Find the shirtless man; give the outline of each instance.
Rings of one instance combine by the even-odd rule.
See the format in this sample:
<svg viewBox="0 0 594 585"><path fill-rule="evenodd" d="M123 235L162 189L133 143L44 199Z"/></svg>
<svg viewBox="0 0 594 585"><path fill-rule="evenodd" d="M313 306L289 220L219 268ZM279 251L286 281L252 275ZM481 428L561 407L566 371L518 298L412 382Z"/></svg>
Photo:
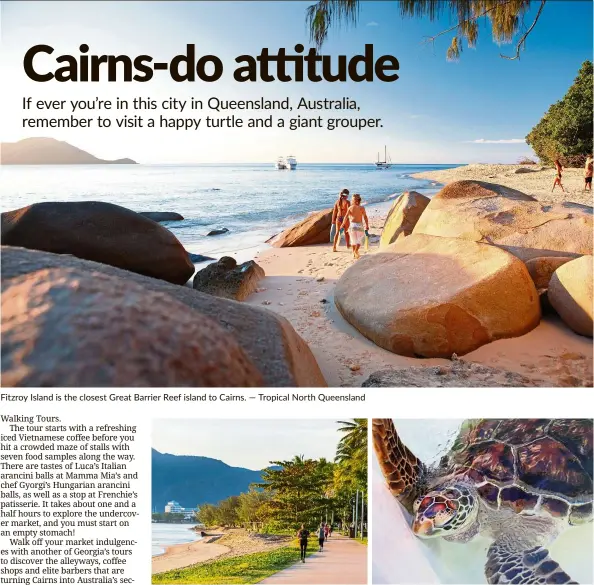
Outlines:
<svg viewBox="0 0 594 585"><path fill-rule="evenodd" d="M361 201L361 197L358 193L353 196L353 201L347 212L344 220L340 227L341 228L350 221L350 232L353 252L353 256L356 260L360 258L359 250L364 239L368 235L369 223L365 208L360 205ZM365 223L365 229L363 226Z"/></svg>
<svg viewBox="0 0 594 585"><path fill-rule="evenodd" d="M594 160L591 154L587 158L585 165L584 172L584 190L592 191L592 182L594 171Z"/></svg>
<svg viewBox="0 0 594 585"><path fill-rule="evenodd" d="M333 245L333 252L337 252L337 246L340 239L340 228L346 216L350 203L348 199L349 191L348 189L343 189L340 193L338 201L334 205L332 217L332 224L331 235L334 230ZM348 231L348 221L345 227L345 237L347 248L350 248L350 237Z"/></svg>

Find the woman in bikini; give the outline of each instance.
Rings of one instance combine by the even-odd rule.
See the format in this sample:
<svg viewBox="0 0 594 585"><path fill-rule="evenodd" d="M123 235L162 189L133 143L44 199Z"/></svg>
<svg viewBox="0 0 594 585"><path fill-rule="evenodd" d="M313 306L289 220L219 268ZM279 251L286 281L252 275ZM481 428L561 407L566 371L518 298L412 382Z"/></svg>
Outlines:
<svg viewBox="0 0 594 585"><path fill-rule="evenodd" d="M337 252L337 246L340 239L340 226L341 226L349 208L350 203L348 199L349 191L348 189L343 189L340 194L338 200L334 206L332 218L331 239L333 242L333 252ZM350 248L350 239L348 231L345 232L345 237L347 248ZM348 230L348 222L345 228L345 230Z"/></svg>
<svg viewBox="0 0 594 585"><path fill-rule="evenodd" d="M563 167L558 159L555 159L554 163L556 170L557 173L554 182L552 190L553 193L554 189L558 184L561 189L564 193L564 189L561 180L562 182L562 175Z"/></svg>
<svg viewBox="0 0 594 585"><path fill-rule="evenodd" d="M358 193L353 196L353 201L347 212L344 220L340 227L341 229L350 222L350 232L353 256L356 260L360 258L359 250L365 238L368 234L369 226L368 218L364 207L360 205L361 201L361 197Z"/></svg>

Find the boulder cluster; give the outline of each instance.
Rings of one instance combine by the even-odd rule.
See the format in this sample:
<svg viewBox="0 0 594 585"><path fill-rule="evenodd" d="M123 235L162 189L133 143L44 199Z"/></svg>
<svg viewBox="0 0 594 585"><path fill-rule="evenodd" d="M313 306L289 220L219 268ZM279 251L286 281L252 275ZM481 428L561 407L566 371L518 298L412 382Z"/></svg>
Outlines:
<svg viewBox="0 0 594 585"><path fill-rule="evenodd" d="M230 299L244 299L265 272L253 262L238 266L227 257L195 274L194 287L185 286L196 270L186 250L172 233L153 219L119 206L100 202L41 203L2 214L2 370L4 386L49 387L192 387L209 386L262 387L326 386L325 381L310 349L286 319L265 309L245 305Z"/></svg>
<svg viewBox="0 0 594 585"><path fill-rule="evenodd" d="M523 335L537 326L543 310L552 307L567 326L580 335L592 337L592 247L593 207L571 203L551 204L540 202L528 195L499 185L475 181L460 181L449 184L430 200L414 192L405 194L395 201L385 223L378 253L366 256L346 270L336 286L335 305L347 321L379 346L401 355L421 357L450 357L454 354L461 356L491 341Z"/></svg>

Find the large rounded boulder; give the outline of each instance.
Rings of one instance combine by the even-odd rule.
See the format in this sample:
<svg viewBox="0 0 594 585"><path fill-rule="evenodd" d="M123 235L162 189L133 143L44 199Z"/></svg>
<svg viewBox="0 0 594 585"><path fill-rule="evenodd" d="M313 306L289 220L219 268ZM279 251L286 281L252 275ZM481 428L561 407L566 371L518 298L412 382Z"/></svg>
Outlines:
<svg viewBox="0 0 594 585"><path fill-rule="evenodd" d="M508 251L525 261L537 257L568 256L576 257L580 255L592 253L593 207L568 202L556 204L543 203L519 191L498 185L479 181L457 181L447 185L429 203L415 227L413 233L458 238L495 245Z"/></svg>
<svg viewBox="0 0 594 585"><path fill-rule="evenodd" d="M278 248L287 247L307 246L324 243L328 243L332 217L332 208L320 211L309 214L306 218L267 241L273 246Z"/></svg>
<svg viewBox="0 0 594 585"><path fill-rule="evenodd" d="M232 336L214 321L162 293L152 292L124 278L97 273L90 274L82 268L51 268L7 280L2 292L2 372L4 386L47 387L222 387L260 387L264 383L261 374Z"/></svg>
<svg viewBox="0 0 594 585"><path fill-rule="evenodd" d="M2 229L1 240L2 244L68 255L109 265L140 274L164 280L176 284L185 284L193 274L194 267L181 243L171 232L154 221L121 206L103 202L45 202L1 214Z"/></svg>
<svg viewBox="0 0 594 585"><path fill-rule="evenodd" d="M380 242L380 249L384 249L401 237L410 235L424 210L430 202L429 198L415 191L404 192L393 204L385 220Z"/></svg>
<svg viewBox="0 0 594 585"><path fill-rule="evenodd" d="M461 239L412 234L387 248L385 252L366 256L345 271L336 286L335 302L340 314L364 335L381 347L400 355L422 357L449 357L453 354L462 355L496 339L520 336L537 326L540 319L540 306L537 292L524 264L512 255L498 248Z"/></svg>
<svg viewBox="0 0 594 585"><path fill-rule="evenodd" d="M66 380L74 385L144 385L155 386L184 385L190 379L193 385L256 385L268 387L318 387L327 385L311 350L286 319L263 308L249 306L109 266L68 256L3 246L0 255L2 274L2 367L4 384L35 385L65 386L66 379L50 372L73 372ZM92 347L97 348L98 358L91 356ZM107 358L102 366L96 361L102 357Z"/></svg>
<svg viewBox="0 0 594 585"><path fill-rule="evenodd" d="M563 320L572 330L581 335L593 337L593 255L586 255L562 265L554 272L549 283L548 298L551 304Z"/></svg>

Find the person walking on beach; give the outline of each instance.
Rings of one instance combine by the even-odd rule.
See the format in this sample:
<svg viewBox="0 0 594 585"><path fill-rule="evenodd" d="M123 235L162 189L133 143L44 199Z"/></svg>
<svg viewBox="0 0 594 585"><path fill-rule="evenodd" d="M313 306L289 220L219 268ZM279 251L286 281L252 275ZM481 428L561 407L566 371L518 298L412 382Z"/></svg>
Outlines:
<svg viewBox="0 0 594 585"><path fill-rule="evenodd" d="M304 524L302 524L300 529L297 534L299 540L300 548L300 558L303 563L305 563L305 558L308 544L308 540L310 532L306 529Z"/></svg>
<svg viewBox="0 0 594 585"><path fill-rule="evenodd" d="M592 191L592 181L594 169L594 160L591 153L587 158L585 163L584 174L585 178L584 179L584 190Z"/></svg>
<svg viewBox="0 0 594 585"><path fill-rule="evenodd" d="M333 252L337 252L337 246L339 242L341 233L340 232L340 228L345 218L347 212L351 202L348 200L349 190L345 188L340 192L339 197L334 206L332 215L331 240L333 243ZM347 248L350 248L350 239L348 231L348 222L345 228L345 237Z"/></svg>
<svg viewBox="0 0 594 585"><path fill-rule="evenodd" d="M325 539L325 526L323 522L320 525L318 532L318 534L319 552L323 552L324 543Z"/></svg>
<svg viewBox="0 0 594 585"><path fill-rule="evenodd" d="M562 192L565 192L562 183L562 175L563 167L560 162L559 159L555 159L554 164L557 172L552 189L552 193L557 185L561 188Z"/></svg>
<svg viewBox="0 0 594 585"><path fill-rule="evenodd" d="M347 212L341 228L350 223L351 244L354 258L359 260L360 256L359 251L365 237L368 236L369 222L365 209L361 204L361 195L355 194L353 197L353 201Z"/></svg>

